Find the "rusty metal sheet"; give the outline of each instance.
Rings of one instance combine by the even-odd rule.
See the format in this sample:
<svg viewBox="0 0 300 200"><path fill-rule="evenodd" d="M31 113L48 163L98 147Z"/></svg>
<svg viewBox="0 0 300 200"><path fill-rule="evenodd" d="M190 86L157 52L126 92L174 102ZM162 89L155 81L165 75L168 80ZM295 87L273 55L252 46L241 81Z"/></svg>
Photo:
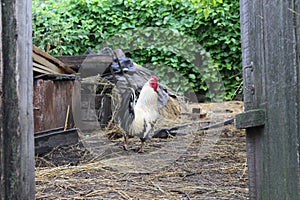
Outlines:
<svg viewBox="0 0 300 200"><path fill-rule="evenodd" d="M68 123L68 128L74 127L74 122L72 114L72 97L73 90L76 80L50 80L36 79L34 82L34 101L33 99L34 107L34 131L36 132L55 128L60 127L64 127L65 122L67 113L68 106L70 106L70 109Z"/></svg>

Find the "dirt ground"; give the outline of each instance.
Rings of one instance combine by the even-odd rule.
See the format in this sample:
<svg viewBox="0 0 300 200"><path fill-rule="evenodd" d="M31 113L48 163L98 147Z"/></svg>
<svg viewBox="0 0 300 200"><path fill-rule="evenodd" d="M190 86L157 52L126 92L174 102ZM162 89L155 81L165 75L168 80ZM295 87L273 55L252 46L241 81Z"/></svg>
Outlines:
<svg viewBox="0 0 300 200"><path fill-rule="evenodd" d="M175 136L164 139L151 138L147 143L145 153L141 154L136 153L135 149L139 143L139 139L131 139L130 144L131 148L127 151L122 150L122 139L102 142L107 148L95 148L82 141L75 145L59 147L45 155L36 157L36 199L117 199L148 200L157 199L175 200L180 199L184 200L221 199L248 199L248 186L246 156L245 134L244 130L236 130L233 124L201 131L197 129L203 125L195 124L191 127L187 127ZM216 121L233 117L238 113L242 112L243 102L233 101L229 102L204 104L198 105L203 113L208 114L202 120Z"/></svg>

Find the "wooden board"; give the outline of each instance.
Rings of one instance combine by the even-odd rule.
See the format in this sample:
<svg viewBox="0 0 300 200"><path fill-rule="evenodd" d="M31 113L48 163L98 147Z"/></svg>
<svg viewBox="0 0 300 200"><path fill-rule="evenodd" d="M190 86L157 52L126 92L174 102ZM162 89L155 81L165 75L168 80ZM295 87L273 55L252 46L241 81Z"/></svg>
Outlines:
<svg viewBox="0 0 300 200"><path fill-rule="evenodd" d="M55 72L53 73L64 74L65 72L65 71L54 64L50 62L46 59L45 58L40 56L33 52L32 57L33 57L33 61L40 64L39 66L44 66L44 68L50 68L48 69Z"/></svg>
<svg viewBox="0 0 300 200"><path fill-rule="evenodd" d="M3 73L3 69L2 50L2 13L1 0L0 1L0 91L2 95L2 82L3 76L2 78ZM3 136L0 128L0 160L2 161L3 159L2 153L3 141ZM0 98L0 122L2 122L3 121L2 116L2 98ZM0 178L0 193L2 194L4 191L4 184ZM3 162L1 162L0 165L0 177L4 177L2 176L4 168ZM1 129L2 125L0 125L0 127Z"/></svg>
<svg viewBox="0 0 300 200"><path fill-rule="evenodd" d="M51 73L49 74L57 74L58 72L54 70L53 70L50 68L44 66L40 64L33 62L33 70L39 72L47 74Z"/></svg>
<svg viewBox="0 0 300 200"><path fill-rule="evenodd" d="M63 72L64 70L64 73L75 73L75 71L69 67L69 66L62 62L58 59L54 57L43 51L34 45L33 46L33 51L34 55L38 55L38 56L43 58L49 62L46 63L51 63L52 65L50 66L54 65L58 68L62 69Z"/></svg>
<svg viewBox="0 0 300 200"><path fill-rule="evenodd" d="M36 72L43 74L49 74L50 72L46 70L44 70L39 68L33 67L33 71Z"/></svg>
<svg viewBox="0 0 300 200"><path fill-rule="evenodd" d="M35 133L35 154L42 154L46 153L50 151L54 148L60 146L75 144L77 143L79 138L78 137L77 129L75 128L69 129L64 131L63 127L47 130L40 132Z"/></svg>

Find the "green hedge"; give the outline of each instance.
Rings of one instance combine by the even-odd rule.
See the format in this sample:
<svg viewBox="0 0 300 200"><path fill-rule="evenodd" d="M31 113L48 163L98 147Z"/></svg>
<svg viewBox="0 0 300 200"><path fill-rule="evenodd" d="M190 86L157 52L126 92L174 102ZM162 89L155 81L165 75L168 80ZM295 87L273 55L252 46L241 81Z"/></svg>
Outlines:
<svg viewBox="0 0 300 200"><path fill-rule="evenodd" d="M169 77L161 80L166 84L180 93L196 92L198 94L205 94L207 98L212 100L221 99L231 99L241 82L241 56L239 22L239 0L232 1L226 0L219 4L212 5L203 12L199 12L199 8L189 1L179 0L121 0L117 1L103 0L49 0L44 3L39 0L33 0L33 43L54 55L74 55L83 54L87 48L98 50L106 46L123 49L127 55L133 58L135 62L152 69L161 77Z"/></svg>

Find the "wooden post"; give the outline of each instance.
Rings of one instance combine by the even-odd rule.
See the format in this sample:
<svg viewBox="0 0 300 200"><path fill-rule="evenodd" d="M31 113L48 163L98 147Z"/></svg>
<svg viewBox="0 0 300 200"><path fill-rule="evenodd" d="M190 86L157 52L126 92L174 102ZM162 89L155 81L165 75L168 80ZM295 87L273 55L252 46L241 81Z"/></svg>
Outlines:
<svg viewBox="0 0 300 200"><path fill-rule="evenodd" d="M0 122L4 121L2 119L2 77L3 71L2 73L3 68L2 59L3 59L2 54L2 8L1 6L0 13ZM3 189L3 178L2 171L4 167L3 162L3 146L2 131L3 133L2 125L0 125L0 199L3 199L3 195L2 194L4 190ZM2 4L2 0L0 0L0 5Z"/></svg>
<svg viewBox="0 0 300 200"><path fill-rule="evenodd" d="M1 199L34 199L35 184L34 177L34 146L33 123L33 105L32 107L33 95L32 52L32 40L31 36L32 32L31 17L31 0L0 0L1 12L1 36L2 60L1 65L2 77L0 82L2 82L2 92L1 99L2 103L1 110L2 116L0 134L0 173L1 177L0 186Z"/></svg>
<svg viewBox="0 0 300 200"><path fill-rule="evenodd" d="M300 5L300 0L283 1L240 0L241 16L241 24L243 59L244 93L245 113L238 117L239 121L246 119L236 127L246 128L247 153L250 199L299 199L300 193L300 162L299 157L300 151L299 147L300 141L300 64Z"/></svg>

